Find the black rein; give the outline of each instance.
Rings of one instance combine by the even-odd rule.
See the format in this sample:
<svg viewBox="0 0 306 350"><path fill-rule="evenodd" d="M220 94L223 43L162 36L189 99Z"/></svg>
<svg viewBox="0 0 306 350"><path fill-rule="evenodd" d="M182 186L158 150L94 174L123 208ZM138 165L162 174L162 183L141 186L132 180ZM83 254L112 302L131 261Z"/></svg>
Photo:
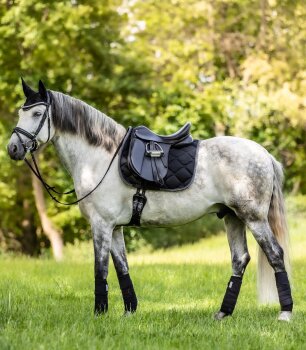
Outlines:
<svg viewBox="0 0 306 350"><path fill-rule="evenodd" d="M47 118L48 128L48 138L46 144L50 139L50 131L51 125L49 112L49 108L51 105L51 100L48 92L48 103L40 102L27 106L20 107L24 110L28 110L33 107L37 105L46 105L46 110L40 122L36 131L32 134L25 130L19 127L15 127L13 131L17 136L24 148L25 152L30 152L33 164L33 166L28 159L24 158L24 160L30 169L43 185L52 200L59 204L68 206L76 204L83 200L92 194L100 185L103 181L107 174L112 164L120 149L122 144L125 137L121 140L113 156L105 173L101 179L95 187L89 192L85 195L79 199L72 202L65 203L58 200L51 192L61 195L67 195L75 192L75 189L65 192L59 192L53 187L47 184L43 178L41 174L36 160L34 154L38 147L38 143L36 138L38 134L42 128ZM29 141L24 142L19 134L22 134L27 137ZM31 144L29 145L30 140Z"/></svg>

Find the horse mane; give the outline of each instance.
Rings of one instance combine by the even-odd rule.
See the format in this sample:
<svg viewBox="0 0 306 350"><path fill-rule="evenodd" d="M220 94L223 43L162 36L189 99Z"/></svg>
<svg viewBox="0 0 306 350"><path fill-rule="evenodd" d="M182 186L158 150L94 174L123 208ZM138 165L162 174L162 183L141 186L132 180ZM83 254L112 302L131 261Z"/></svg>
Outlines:
<svg viewBox="0 0 306 350"><path fill-rule="evenodd" d="M109 152L118 145L124 134L124 127L119 124L109 117L81 100L77 99L59 92L51 91L52 99L52 120L55 128L64 133L69 133L78 135L85 139L89 144L97 147L102 146Z"/></svg>

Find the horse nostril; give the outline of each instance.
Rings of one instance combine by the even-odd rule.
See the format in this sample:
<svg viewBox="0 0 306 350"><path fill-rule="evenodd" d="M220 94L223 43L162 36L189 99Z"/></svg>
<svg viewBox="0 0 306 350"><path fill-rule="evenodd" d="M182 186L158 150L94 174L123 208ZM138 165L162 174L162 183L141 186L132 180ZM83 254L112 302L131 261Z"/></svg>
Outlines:
<svg viewBox="0 0 306 350"><path fill-rule="evenodd" d="M24 155L24 152L22 152L22 148L20 144L17 142L10 142L7 147L7 151L11 159L16 160L18 160L23 159Z"/></svg>

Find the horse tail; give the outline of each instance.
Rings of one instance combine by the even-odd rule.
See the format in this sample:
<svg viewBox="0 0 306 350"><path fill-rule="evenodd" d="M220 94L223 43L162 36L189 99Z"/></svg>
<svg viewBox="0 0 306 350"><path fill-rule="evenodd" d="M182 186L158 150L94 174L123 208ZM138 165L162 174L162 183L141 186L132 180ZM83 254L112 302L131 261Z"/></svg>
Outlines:
<svg viewBox="0 0 306 350"><path fill-rule="evenodd" d="M268 214L268 220L274 235L284 252L284 260L287 273L290 274L289 245L289 236L286 218L284 199L282 191L283 180L284 176L282 166L273 156L271 156L274 172L273 187L273 191ZM274 272L262 250L259 247L258 262L258 288L259 302L266 304L278 302L278 295L276 287Z"/></svg>

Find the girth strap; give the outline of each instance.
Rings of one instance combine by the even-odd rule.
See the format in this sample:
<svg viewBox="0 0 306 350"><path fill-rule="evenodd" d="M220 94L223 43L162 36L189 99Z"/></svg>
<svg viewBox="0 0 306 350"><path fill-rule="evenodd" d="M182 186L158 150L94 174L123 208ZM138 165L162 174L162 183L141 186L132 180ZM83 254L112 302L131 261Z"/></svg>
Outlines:
<svg viewBox="0 0 306 350"><path fill-rule="evenodd" d="M140 190L138 187L137 190L135 194L133 195L133 199L132 216L130 222L125 226L140 226L140 221L142 212L147 201L147 199L145 195L145 189L143 188Z"/></svg>

